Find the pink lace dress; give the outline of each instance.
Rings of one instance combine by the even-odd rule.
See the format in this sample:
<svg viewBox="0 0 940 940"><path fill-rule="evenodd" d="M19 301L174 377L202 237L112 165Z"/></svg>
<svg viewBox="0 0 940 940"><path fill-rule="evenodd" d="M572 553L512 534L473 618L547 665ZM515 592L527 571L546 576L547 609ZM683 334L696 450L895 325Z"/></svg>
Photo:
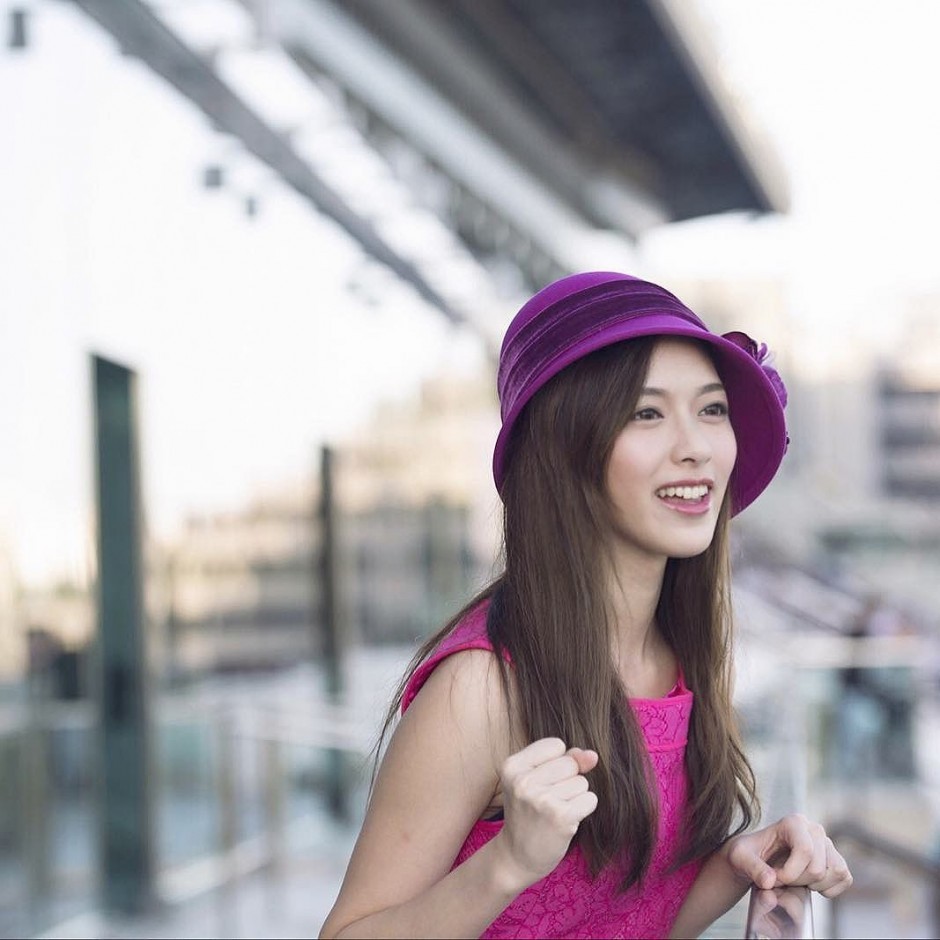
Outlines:
<svg viewBox="0 0 940 940"><path fill-rule="evenodd" d="M645 882L621 894L616 889L623 872L615 866L604 870L593 880L582 853L576 846L549 875L519 894L482 935L486 938L665 938L701 867L697 861L669 870L681 841L687 790L684 756L693 697L680 678L675 688L662 699L629 699L641 725L659 788L660 812L658 840ZM406 689L402 706L404 712L438 663L447 656L465 649L492 649L486 633L486 602L463 619L413 675ZM503 820L480 820L471 829L453 864L458 866L502 830Z"/></svg>

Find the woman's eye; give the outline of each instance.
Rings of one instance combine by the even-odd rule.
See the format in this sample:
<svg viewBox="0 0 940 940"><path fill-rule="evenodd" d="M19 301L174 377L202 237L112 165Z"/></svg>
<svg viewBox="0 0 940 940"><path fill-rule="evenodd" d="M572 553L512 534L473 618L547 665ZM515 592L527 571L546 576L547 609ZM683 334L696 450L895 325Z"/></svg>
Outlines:
<svg viewBox="0 0 940 940"><path fill-rule="evenodd" d="M728 415L729 411L728 405L723 402L715 402L705 407L702 411L702 413L708 416L724 416Z"/></svg>
<svg viewBox="0 0 940 940"><path fill-rule="evenodd" d="M634 414L634 420L643 421L648 421L657 419L662 417L661 413L656 408L645 408L638 411Z"/></svg>

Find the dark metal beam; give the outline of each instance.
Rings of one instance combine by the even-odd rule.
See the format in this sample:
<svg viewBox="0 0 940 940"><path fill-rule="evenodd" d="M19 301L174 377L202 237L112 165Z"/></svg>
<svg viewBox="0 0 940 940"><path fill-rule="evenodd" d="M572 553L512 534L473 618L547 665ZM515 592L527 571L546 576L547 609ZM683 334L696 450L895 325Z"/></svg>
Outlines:
<svg viewBox="0 0 940 940"><path fill-rule="evenodd" d="M716 65L706 31L683 0L407 0L383 3L366 0L306 0L308 5L330 3L402 59L438 93L562 201L589 222L635 235L654 224L733 210L757 212L786 211L787 183L770 147L738 113Z"/></svg>
<svg viewBox="0 0 940 940"><path fill-rule="evenodd" d="M154 903L153 786L149 679L143 609L142 532L138 426L135 373L121 365L94 355L92 359L95 421L98 564L98 629L96 649L96 693L99 709L99 746L96 770L100 786L102 901L106 910L131 915L146 912Z"/></svg>
<svg viewBox="0 0 940 940"><path fill-rule="evenodd" d="M332 447L324 445L321 449L319 522L320 548L315 594L321 598L320 619L322 631L321 657L326 679L326 690L329 701L335 705L341 703L345 685L344 665L348 644L348 638L342 612L340 594L341 588L335 488L335 456ZM350 817L349 788L344 753L339 749L330 749L327 755L326 797L329 810L333 817L341 821L348 821Z"/></svg>
<svg viewBox="0 0 940 940"><path fill-rule="evenodd" d="M465 318L431 287L413 264L396 253L379 235L369 222L351 210L341 197L328 186L295 151L286 137L273 129L248 106L217 74L208 60L190 48L140 0L71 0L115 37L124 53L138 57L204 112L219 130L237 137L249 152L266 164L321 212L335 221L372 256L414 287L423 298L438 308L454 323L465 323Z"/></svg>
<svg viewBox="0 0 940 940"><path fill-rule="evenodd" d="M344 15L352 18L417 71L435 91L449 101L507 154L553 194L593 226L618 230L632 238L650 225L666 221L669 217L654 195L650 182L657 168L623 145L606 162L618 164L616 175L596 157L600 136L588 112L572 134L562 134L547 124L536 107L543 97L562 96L568 101L567 114L574 110L574 95L582 90L575 81L562 81L557 70L548 70L530 49L529 72L542 68L538 99L520 93L496 68L507 54L507 36L500 45L490 39L479 48L466 41L462 23L456 15L464 8L454 1L402 0L380 4L368 0L327 0ZM491 24L487 33L503 31L504 24ZM475 18L483 19L488 11L480 8Z"/></svg>

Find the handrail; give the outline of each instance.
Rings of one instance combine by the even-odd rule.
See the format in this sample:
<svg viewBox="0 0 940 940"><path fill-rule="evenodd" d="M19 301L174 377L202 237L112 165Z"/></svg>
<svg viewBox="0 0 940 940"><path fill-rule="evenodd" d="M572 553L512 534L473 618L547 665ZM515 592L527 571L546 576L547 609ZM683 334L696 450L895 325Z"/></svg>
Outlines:
<svg viewBox="0 0 940 940"><path fill-rule="evenodd" d="M830 836L834 839L844 839L854 842L862 848L911 868L935 883L940 887L940 860L896 842L856 822L849 820L843 820L828 826Z"/></svg>
<svg viewBox="0 0 940 940"><path fill-rule="evenodd" d="M789 886L770 889L761 889L754 886L751 890L745 929L745 940L760 940L771 937L781 940L812 940L815 936L811 893L808 888L801 886Z"/></svg>
<svg viewBox="0 0 940 940"><path fill-rule="evenodd" d="M907 867L923 877L932 884L932 896L931 913L933 924L932 935L940 937L940 858L934 857L906 846L851 820L842 820L827 827L832 838L850 841L868 852ZM833 936L838 936L838 930L841 898L835 898L832 903L832 920Z"/></svg>
<svg viewBox="0 0 940 940"><path fill-rule="evenodd" d="M374 716L318 697L311 697L288 704L275 701L259 706L255 703L222 699L208 700L178 696L157 700L153 720L160 726L198 721L211 723L226 718L235 718L235 732L239 737L262 741L275 740L287 744L345 751L366 756L371 752L375 737ZM97 721L96 711L89 701L69 702L45 701L39 709L17 706L0 710L0 739L21 735L27 729L44 732L72 729L94 731Z"/></svg>

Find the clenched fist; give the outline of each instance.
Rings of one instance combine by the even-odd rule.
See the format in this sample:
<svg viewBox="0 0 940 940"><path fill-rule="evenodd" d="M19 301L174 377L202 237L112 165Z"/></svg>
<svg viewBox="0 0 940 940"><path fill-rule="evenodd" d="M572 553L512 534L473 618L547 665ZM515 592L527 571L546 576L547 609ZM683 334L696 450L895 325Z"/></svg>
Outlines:
<svg viewBox="0 0 940 940"><path fill-rule="evenodd" d="M548 875L563 858L582 820L597 808L597 796L590 789L585 774L596 766L599 757L595 751L571 747L558 738L542 738L507 758L501 769L501 785L504 798L504 827L500 834L508 860L515 868L521 881L529 885Z"/></svg>

